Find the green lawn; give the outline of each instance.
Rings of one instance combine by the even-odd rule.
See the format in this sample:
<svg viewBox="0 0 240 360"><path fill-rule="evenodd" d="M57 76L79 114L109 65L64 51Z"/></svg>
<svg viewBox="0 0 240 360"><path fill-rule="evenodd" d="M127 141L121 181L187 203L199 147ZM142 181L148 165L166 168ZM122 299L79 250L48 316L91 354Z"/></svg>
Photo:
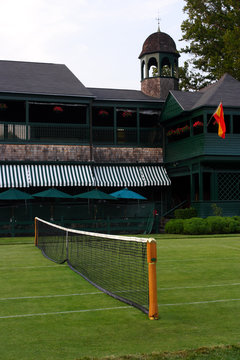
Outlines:
<svg viewBox="0 0 240 360"><path fill-rule="evenodd" d="M121 357L132 354L137 358L145 358L139 355L155 353L150 358L166 359L158 353L195 349L202 347L212 347L221 346L219 351L225 351L228 357L215 357L223 359L238 359L234 356L230 357L231 349L239 354L239 348L229 348L222 350L222 345L238 344L240 337L239 313L240 309L240 236L213 236L205 237L157 235L158 253L157 275L158 287L158 297L160 320L151 322L145 314L100 292L65 265L58 265L46 259L34 245L34 239L0 239L0 319L0 359L9 360L43 360L73 360L85 357L101 357L112 356ZM205 353L183 352L186 359L205 359ZM176 354L170 358L175 359L184 357Z"/></svg>

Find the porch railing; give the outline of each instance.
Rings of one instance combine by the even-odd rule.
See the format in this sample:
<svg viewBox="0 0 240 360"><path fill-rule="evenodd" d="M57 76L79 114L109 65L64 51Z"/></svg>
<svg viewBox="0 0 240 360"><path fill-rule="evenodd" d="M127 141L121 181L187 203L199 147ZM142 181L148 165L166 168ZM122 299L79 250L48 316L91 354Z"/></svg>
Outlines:
<svg viewBox="0 0 240 360"><path fill-rule="evenodd" d="M21 143L25 142L40 143L89 144L90 138L90 129L89 125L83 124L79 125L75 124L62 124L40 123L21 123L13 122L11 123L0 123L0 142L8 142ZM94 126L92 129L92 139L94 145L115 145L138 146L144 146L155 147L162 146L162 135L160 129L154 128L113 127L102 127Z"/></svg>

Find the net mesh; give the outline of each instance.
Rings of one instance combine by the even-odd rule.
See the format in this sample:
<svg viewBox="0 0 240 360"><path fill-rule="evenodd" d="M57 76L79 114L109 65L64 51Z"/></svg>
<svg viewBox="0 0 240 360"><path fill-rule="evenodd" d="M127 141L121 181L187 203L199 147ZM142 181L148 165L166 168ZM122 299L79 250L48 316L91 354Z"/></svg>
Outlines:
<svg viewBox="0 0 240 360"><path fill-rule="evenodd" d="M37 224L37 245L46 257L58 263L63 263L66 261L71 268L95 286L106 293L124 302L134 306L147 313L149 301L148 296L148 275L147 252L147 239L99 234L73 230L60 227L36 218Z"/></svg>

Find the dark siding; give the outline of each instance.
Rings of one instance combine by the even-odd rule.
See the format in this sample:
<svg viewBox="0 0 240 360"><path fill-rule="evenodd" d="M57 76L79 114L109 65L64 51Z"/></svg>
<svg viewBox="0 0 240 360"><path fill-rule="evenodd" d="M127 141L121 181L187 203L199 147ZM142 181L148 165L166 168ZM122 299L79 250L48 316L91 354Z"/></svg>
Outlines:
<svg viewBox="0 0 240 360"><path fill-rule="evenodd" d="M203 154L204 146L204 136L203 134L187 138L168 144L166 148L165 160L166 162L170 162L182 160L187 159L193 157L199 156Z"/></svg>

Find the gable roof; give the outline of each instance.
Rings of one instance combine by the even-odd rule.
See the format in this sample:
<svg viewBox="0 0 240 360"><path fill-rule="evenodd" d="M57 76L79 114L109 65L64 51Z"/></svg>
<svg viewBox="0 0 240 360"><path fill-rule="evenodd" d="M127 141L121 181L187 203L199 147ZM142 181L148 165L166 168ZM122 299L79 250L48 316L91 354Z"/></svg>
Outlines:
<svg viewBox="0 0 240 360"><path fill-rule="evenodd" d="M170 93L174 98L178 104L179 104L182 109L182 110L187 111L192 109L197 101L201 98L202 95L198 92L192 93L194 92L187 92L175 90L170 91Z"/></svg>
<svg viewBox="0 0 240 360"><path fill-rule="evenodd" d="M0 92L9 93L15 93L52 95L86 97L92 97L92 94L87 89L67 67L61 64L42 63L15 61L10 61L0 60Z"/></svg>
<svg viewBox="0 0 240 360"><path fill-rule="evenodd" d="M222 100L223 105L229 107L235 107L240 105L240 81L237 80L230 75L226 73L221 78L218 82L200 90L200 92L202 95L198 102L195 105L195 107L200 107L205 105L212 106L217 106Z"/></svg>
<svg viewBox="0 0 240 360"><path fill-rule="evenodd" d="M95 99L95 100L124 101L141 101L159 103L164 103L164 100L162 99L157 98L145 95L142 91L136 90L117 89L101 88L88 88L89 91L94 95Z"/></svg>
<svg viewBox="0 0 240 360"><path fill-rule="evenodd" d="M240 81L236 80L232 76L228 74L224 74L219 81L204 88L196 92L170 91L170 93L180 105L183 111L187 111L199 108L204 106L213 107L217 107L221 101L225 107L240 107Z"/></svg>

